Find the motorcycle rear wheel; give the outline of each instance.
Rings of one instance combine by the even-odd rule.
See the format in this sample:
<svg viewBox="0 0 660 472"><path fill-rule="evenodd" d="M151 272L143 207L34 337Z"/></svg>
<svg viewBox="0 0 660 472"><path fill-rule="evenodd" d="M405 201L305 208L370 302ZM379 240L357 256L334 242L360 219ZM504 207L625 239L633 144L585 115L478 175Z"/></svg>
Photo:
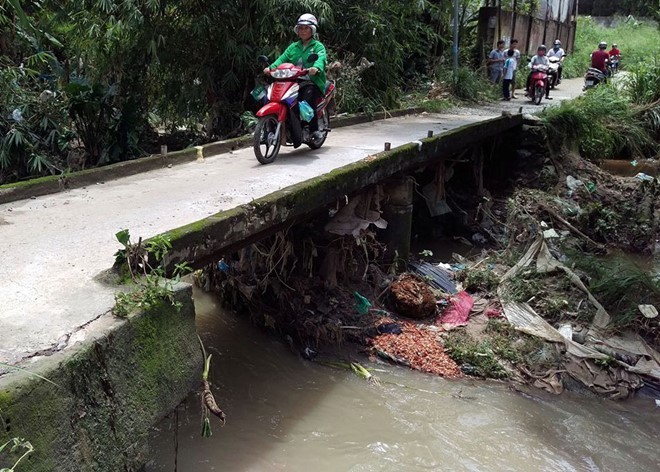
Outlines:
<svg viewBox="0 0 660 472"><path fill-rule="evenodd" d="M535 105L540 105L541 101L545 92L545 88L538 85L537 84L534 88L534 93L533 100L532 100Z"/></svg>
<svg viewBox="0 0 660 472"><path fill-rule="evenodd" d="M254 133L254 141L253 145L255 156L260 163L265 165L274 162L279 153L281 142L279 138L276 134L278 121L275 115L267 115L259 118Z"/></svg>

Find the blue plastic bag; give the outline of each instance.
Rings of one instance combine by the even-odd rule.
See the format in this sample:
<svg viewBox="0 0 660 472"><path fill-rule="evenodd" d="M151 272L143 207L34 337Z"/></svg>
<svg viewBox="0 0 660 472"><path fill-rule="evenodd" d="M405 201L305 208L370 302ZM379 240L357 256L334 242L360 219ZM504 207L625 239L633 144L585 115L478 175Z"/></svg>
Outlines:
<svg viewBox="0 0 660 472"><path fill-rule="evenodd" d="M304 121L310 122L313 119L314 115L314 111L312 108L306 101L303 100L299 102L300 117Z"/></svg>

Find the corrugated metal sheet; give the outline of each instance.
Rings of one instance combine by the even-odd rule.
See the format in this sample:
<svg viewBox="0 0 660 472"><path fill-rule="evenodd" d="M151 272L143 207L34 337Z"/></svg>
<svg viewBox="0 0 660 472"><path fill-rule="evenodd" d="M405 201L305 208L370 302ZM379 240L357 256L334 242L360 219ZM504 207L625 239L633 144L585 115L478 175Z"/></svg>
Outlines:
<svg viewBox="0 0 660 472"><path fill-rule="evenodd" d="M578 0L539 0L539 7L536 16L538 19L552 21L566 22L570 20L571 14L574 10L575 5Z"/></svg>

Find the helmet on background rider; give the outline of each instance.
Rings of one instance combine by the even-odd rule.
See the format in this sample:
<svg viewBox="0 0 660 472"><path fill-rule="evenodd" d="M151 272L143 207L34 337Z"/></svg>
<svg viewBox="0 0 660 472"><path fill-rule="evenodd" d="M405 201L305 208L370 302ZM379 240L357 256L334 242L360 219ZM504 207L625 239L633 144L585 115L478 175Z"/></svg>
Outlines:
<svg viewBox="0 0 660 472"><path fill-rule="evenodd" d="M316 34L318 23L318 21L314 15L307 13L305 13L298 18L296 25L294 28L294 32L298 33L298 26L309 26L312 31L312 35Z"/></svg>
<svg viewBox="0 0 660 472"><path fill-rule="evenodd" d="M559 49L561 46L561 41L558 39L556 39L553 45L554 49Z"/></svg>
<svg viewBox="0 0 660 472"><path fill-rule="evenodd" d="M607 43L605 41L601 41L598 46L599 49L606 49L607 47Z"/></svg>
<svg viewBox="0 0 660 472"><path fill-rule="evenodd" d="M547 47L544 45L540 45L537 49L537 54L542 52L543 54L544 55L547 51Z"/></svg>
<svg viewBox="0 0 660 472"><path fill-rule="evenodd" d="M612 46L612 48L617 48L618 47L616 43L613 43Z"/></svg>

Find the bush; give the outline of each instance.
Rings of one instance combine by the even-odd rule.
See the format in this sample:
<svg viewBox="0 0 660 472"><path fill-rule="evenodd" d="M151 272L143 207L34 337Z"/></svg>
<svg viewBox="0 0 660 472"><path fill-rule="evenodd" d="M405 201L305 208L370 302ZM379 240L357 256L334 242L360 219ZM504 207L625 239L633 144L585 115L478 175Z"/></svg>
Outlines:
<svg viewBox="0 0 660 472"><path fill-rule="evenodd" d="M29 176L36 176L61 172L66 166L66 154L73 134L66 125L68 119L65 101L62 96L47 90L48 84L39 81L36 72L28 68L15 67L0 58L0 183L19 180Z"/></svg>
<svg viewBox="0 0 660 472"><path fill-rule="evenodd" d="M494 86L482 73L463 67L458 68L456 81L453 77L451 68L444 67L439 70L437 75L440 82L447 85L452 95L461 100L478 103L499 98L500 94L499 86Z"/></svg>
<svg viewBox="0 0 660 472"><path fill-rule="evenodd" d="M637 108L632 107L629 98L614 85L604 85L595 88L575 100L565 101L558 107L550 107L542 115L548 127L550 136L562 136L566 139L577 143L581 155L588 159L597 161L602 159L626 157L651 153L656 146L648 130L647 124Z"/></svg>

